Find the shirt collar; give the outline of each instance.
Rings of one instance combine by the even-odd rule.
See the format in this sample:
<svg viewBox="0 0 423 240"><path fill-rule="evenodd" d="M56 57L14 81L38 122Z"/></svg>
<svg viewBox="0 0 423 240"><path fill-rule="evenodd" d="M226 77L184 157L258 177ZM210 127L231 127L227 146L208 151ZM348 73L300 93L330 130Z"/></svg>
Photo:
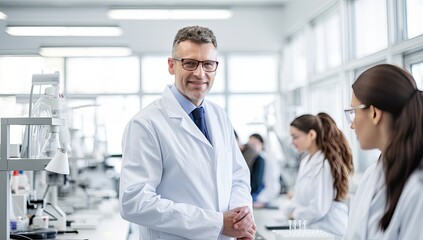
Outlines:
<svg viewBox="0 0 423 240"><path fill-rule="evenodd" d="M197 107L183 95L180 93L175 85L171 85L170 87L171 91L181 106L188 115ZM203 104L204 100L200 105L199 108L200 106L204 107Z"/></svg>

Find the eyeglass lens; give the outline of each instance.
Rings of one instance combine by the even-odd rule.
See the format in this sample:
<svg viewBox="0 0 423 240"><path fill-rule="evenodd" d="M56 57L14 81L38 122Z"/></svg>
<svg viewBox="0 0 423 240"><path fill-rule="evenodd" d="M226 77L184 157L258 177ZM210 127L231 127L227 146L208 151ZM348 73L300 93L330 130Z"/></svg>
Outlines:
<svg viewBox="0 0 423 240"><path fill-rule="evenodd" d="M355 116L355 112L354 110L350 110L346 112L346 116L349 123L352 124L353 120L354 122Z"/></svg>
<svg viewBox="0 0 423 240"><path fill-rule="evenodd" d="M193 71L196 70L200 62L200 61L189 59L183 59L182 61L182 65L185 70ZM216 70L217 68L217 62L213 61L202 61L202 67L204 71L208 72L212 72Z"/></svg>

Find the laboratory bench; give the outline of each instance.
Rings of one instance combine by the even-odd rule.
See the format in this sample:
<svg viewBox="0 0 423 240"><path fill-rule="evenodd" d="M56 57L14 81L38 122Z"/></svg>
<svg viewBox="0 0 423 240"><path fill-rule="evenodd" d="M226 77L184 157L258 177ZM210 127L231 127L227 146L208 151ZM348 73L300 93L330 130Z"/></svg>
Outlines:
<svg viewBox="0 0 423 240"><path fill-rule="evenodd" d="M288 220L286 216L286 213L289 203L288 197L286 195L282 195L270 204L274 207L268 208L257 208L253 209L253 214L257 229L256 231L258 236L256 236L256 240L275 240L275 235L272 230L268 230L265 225L286 225ZM278 207L277 210L275 207Z"/></svg>
<svg viewBox="0 0 423 240"><path fill-rule="evenodd" d="M257 228L257 235L255 240L270 240L289 239L330 239L339 240L341 239L321 230L315 229L308 229L304 231L295 232L287 232L291 230L286 229L270 230L265 227L268 226L279 227L285 225L285 228L288 224L288 213L290 212L291 206L290 200L289 200L287 195L279 195L281 196L271 203L272 208L264 208L254 209L253 213ZM317 236L316 238L313 237Z"/></svg>
<svg viewBox="0 0 423 240"><path fill-rule="evenodd" d="M127 240L130 230L130 223L121 218L119 210L119 203L117 193L112 187L111 180L104 177L103 169L89 169L78 176L82 179L88 176L91 181L86 182L91 188L84 188L79 187L75 193L70 196L61 199L61 207L67 213L67 222L70 223L69 230L76 230L78 233L57 234L57 240L79 240L83 239L96 240Z"/></svg>
<svg viewBox="0 0 423 240"><path fill-rule="evenodd" d="M37 239L46 239L69 240L128 240L130 233L130 224L121 218L119 211L111 204L104 204L104 207L100 207L95 209L90 209L78 210L67 216L66 220L68 223L66 229L58 231L52 228L46 229L39 229L23 231L25 237L26 236ZM18 235L22 234L22 232L12 232L13 234ZM16 239L17 235L16 237L10 239Z"/></svg>
<svg viewBox="0 0 423 240"><path fill-rule="evenodd" d="M121 218L120 213L116 211L110 214L104 214L98 211L88 210L90 211L84 211L78 212L73 215L67 216L71 219L79 219L79 228L73 228L69 229L70 231L75 230L79 233L72 233L58 234L56 238L58 240L123 240L127 240L128 238L130 226L129 223Z"/></svg>

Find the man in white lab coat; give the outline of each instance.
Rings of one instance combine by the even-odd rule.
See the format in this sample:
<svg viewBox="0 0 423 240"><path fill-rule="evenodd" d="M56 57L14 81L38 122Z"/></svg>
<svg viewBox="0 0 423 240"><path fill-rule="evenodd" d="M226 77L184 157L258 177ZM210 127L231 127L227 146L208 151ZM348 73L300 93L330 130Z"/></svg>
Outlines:
<svg viewBox="0 0 423 240"><path fill-rule="evenodd" d="M195 26L180 29L174 39L172 55L168 60L168 71L175 76L175 85L167 86L161 98L143 109L132 118L126 127L123 139L123 152L120 191L121 214L123 218L140 226L140 239L229 239L233 238L254 239L256 227L252 217L252 201L250 193L249 171L236 142L231 124L225 112L218 106L204 99L213 84L218 64L217 59L217 44L213 32L207 28ZM201 127L194 122L195 115L192 111L199 108L205 111Z"/></svg>

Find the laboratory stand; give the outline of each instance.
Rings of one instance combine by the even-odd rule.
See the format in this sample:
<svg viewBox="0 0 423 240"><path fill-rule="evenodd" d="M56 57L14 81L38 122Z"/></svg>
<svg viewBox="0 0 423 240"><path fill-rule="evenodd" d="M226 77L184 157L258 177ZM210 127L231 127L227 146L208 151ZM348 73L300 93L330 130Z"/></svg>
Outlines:
<svg viewBox="0 0 423 240"><path fill-rule="evenodd" d="M1 149L0 172L0 239L5 240L10 239L10 201L11 195L10 182L9 180L11 171L18 170L28 170L32 171L43 170L47 166L51 159L11 158L10 155L10 125L43 125L58 126L64 123L63 119L51 118L1 118Z"/></svg>
<svg viewBox="0 0 423 240"><path fill-rule="evenodd" d="M57 175L55 182L63 182L59 179L68 178L69 184L60 186L61 185L54 186L49 184L51 194L57 197L57 199L50 197L43 203L36 203L42 205L46 211L53 212L58 205L66 214L66 229L57 233L55 239L66 239L115 240L126 240L129 234L130 228L129 222L122 219L119 212L117 193L113 179L108 178L105 174L105 167L100 162L96 168L92 166L82 169L76 168L74 174L75 181L69 181L69 177L64 175ZM15 170L36 171L37 174L55 174L45 172L45 168L52 159L24 158L11 158L10 135L10 126L15 125L50 125L57 126L63 123L63 119L32 117L30 118L1 118L1 149L0 172L0 240L10 240L10 235L11 193L10 178L11 180L11 172ZM19 204L26 207L26 200L21 200ZM52 219L50 219L49 227L52 227ZM77 160L73 160L73 165ZM18 199L15 196L13 200Z"/></svg>

